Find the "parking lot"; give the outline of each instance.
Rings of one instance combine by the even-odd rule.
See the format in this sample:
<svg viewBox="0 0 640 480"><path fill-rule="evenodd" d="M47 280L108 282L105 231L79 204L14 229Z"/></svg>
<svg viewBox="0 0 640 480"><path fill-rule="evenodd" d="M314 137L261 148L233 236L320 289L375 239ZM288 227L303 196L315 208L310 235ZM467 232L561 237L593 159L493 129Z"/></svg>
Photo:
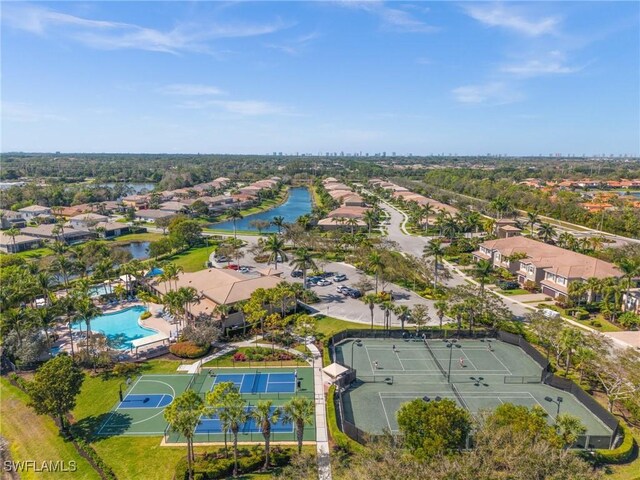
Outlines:
<svg viewBox="0 0 640 480"><path fill-rule="evenodd" d="M359 281L361 277L366 275L350 265L339 262L331 262L324 265L324 271L333 274L327 278L331 282L331 276L338 274L346 274L347 280L340 282L333 282L326 286L309 286L319 296L320 302L309 307L317 312L337 318L365 324L370 324L371 319L369 307L363 303L361 299L351 298L342 294L337 291L338 285L351 286ZM384 285L386 291L392 292L395 305L406 305L410 308L417 304L423 304L428 306L431 320L428 324L435 325L438 321L435 315L432 301L423 298L414 293L395 284L388 283ZM246 275L253 276L259 275L258 271L267 268L274 268L273 264L258 264L248 254L240 262L240 267L245 266L250 269ZM302 283L302 278L291 277L291 273L293 269L288 262L278 263L278 271L282 271L282 279L291 282ZM383 312L377 305L374 309L374 324L383 325ZM391 315L391 324L395 326L400 324L395 315ZM214 263L214 267L224 268L227 263ZM212 254L211 261L215 261ZM373 278L369 277L372 282Z"/></svg>

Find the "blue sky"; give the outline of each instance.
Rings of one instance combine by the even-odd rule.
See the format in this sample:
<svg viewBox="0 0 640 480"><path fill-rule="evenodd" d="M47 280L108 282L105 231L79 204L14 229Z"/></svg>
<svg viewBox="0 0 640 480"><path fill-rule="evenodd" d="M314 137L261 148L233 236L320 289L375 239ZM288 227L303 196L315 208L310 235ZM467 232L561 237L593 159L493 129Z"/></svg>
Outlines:
<svg viewBox="0 0 640 480"><path fill-rule="evenodd" d="M636 2L368 2L355 0L330 2L2 2L2 151L245 153L394 152L401 154L640 154L640 4Z"/></svg>

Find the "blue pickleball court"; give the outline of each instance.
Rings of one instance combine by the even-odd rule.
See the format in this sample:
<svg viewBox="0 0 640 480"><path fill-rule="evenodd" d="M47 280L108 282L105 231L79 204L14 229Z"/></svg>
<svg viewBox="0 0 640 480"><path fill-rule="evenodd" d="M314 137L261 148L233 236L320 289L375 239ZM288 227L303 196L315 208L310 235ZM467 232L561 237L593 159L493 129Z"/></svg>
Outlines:
<svg viewBox="0 0 640 480"><path fill-rule="evenodd" d="M223 433L222 424L218 416L214 414L213 416L202 416L198 425L195 431L196 434L212 434ZM279 416L278 422L272 425L271 429L272 433L293 433L293 424L284 424L282 415ZM245 434L254 433L260 433L260 429L255 419L250 418L245 422L243 423L240 429L240 432ZM253 407L248 407L244 410L250 413L253 409ZM275 410L276 407L272 407L272 411Z"/></svg>
<svg viewBox="0 0 640 480"><path fill-rule="evenodd" d="M292 394L296 392L296 375L294 372L272 373L267 373L257 372L259 373L233 374L222 374L216 375L213 385L224 382L229 382L233 383L241 394L276 393L290 393Z"/></svg>

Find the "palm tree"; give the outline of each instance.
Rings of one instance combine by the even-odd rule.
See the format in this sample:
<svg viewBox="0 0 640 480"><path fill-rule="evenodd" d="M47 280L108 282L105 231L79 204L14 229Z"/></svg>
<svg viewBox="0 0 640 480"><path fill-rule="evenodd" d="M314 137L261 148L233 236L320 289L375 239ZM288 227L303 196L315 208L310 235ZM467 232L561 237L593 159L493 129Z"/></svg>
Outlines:
<svg viewBox="0 0 640 480"><path fill-rule="evenodd" d="M442 242L438 239L434 239L429 242L423 249L423 257L433 257L434 261L434 290L437 289L438 279L438 271L439 261L444 255L444 249L442 246Z"/></svg>
<svg viewBox="0 0 640 480"><path fill-rule="evenodd" d="M373 269L375 277L375 293L377 296L378 292L379 275L384 271L385 265L380 252L376 251L372 251L369 255L367 262L368 268Z"/></svg>
<svg viewBox="0 0 640 480"><path fill-rule="evenodd" d="M490 277L493 270L493 266L489 260L481 259L474 265L474 267L472 271L475 277L479 280L480 286L481 296L484 297L484 291L486 282Z"/></svg>
<svg viewBox="0 0 640 480"><path fill-rule="evenodd" d="M502 196L498 196L493 200L491 201L490 205L492 209L496 211L496 218L501 219L505 213L511 210L511 206L509 202L506 198Z"/></svg>
<svg viewBox="0 0 640 480"><path fill-rule="evenodd" d="M348 218L345 223L350 227L350 231L351 235L354 235L354 232L355 228L359 226L358 220L355 218Z"/></svg>
<svg viewBox="0 0 640 480"><path fill-rule="evenodd" d="M587 280L585 287L588 293L587 303L590 304L594 302L596 294L602 290L603 285L601 279L594 277L592 277Z"/></svg>
<svg viewBox="0 0 640 480"><path fill-rule="evenodd" d="M409 307L405 305L399 305L394 308L394 312L401 323L401 328L403 332L404 330L404 326L406 321L410 319L411 315L411 311Z"/></svg>
<svg viewBox="0 0 640 480"><path fill-rule="evenodd" d="M558 245L563 248L571 250L575 250L577 246L577 241L575 237L571 233L567 232L564 232L559 235L558 240Z"/></svg>
<svg viewBox="0 0 640 480"><path fill-rule="evenodd" d="M236 208L231 208L228 214L228 218L232 220L233 224L234 232L234 239L237 240L237 233L236 222L237 220L241 220L243 217L239 210Z"/></svg>
<svg viewBox="0 0 640 480"><path fill-rule="evenodd" d="M618 261L617 265L621 271L626 282L626 294L628 300L629 298L629 294L632 284L634 278L640 276L640 262L637 258L625 257Z"/></svg>
<svg viewBox="0 0 640 480"><path fill-rule="evenodd" d="M367 225L368 229L368 235L371 235L372 226L376 223L377 223L377 215L374 210L370 209L365 211L363 215L363 219Z"/></svg>
<svg viewBox="0 0 640 480"><path fill-rule="evenodd" d="M560 332L560 347L566 353L565 366L565 372L564 377L568 376L568 372L571 364L571 358L576 348L584 343L584 339L582 333L573 328L566 328Z"/></svg>
<svg viewBox="0 0 640 480"><path fill-rule="evenodd" d="M265 440L265 462L263 466L263 470L268 470L270 465L270 443L271 429L272 425L277 423L281 414L280 409L276 407L272 407L273 402L270 400L259 400L255 408L251 413L251 416L255 421L259 428Z"/></svg>
<svg viewBox="0 0 640 480"><path fill-rule="evenodd" d="M563 447L565 450L571 447L575 443L579 436L586 433L586 428L578 417L565 413L561 413L556 417L555 428L563 443Z"/></svg>
<svg viewBox="0 0 640 480"><path fill-rule="evenodd" d="M276 216L272 219L271 224L275 226L276 226L278 230L278 234L280 235L283 227L285 223L285 220L283 216Z"/></svg>
<svg viewBox="0 0 640 480"><path fill-rule="evenodd" d="M443 319L448 309L447 304L444 300L439 300L434 303L434 305L438 319L439 317L440 328L442 328L443 324Z"/></svg>
<svg viewBox="0 0 640 480"><path fill-rule="evenodd" d="M293 258L290 263L294 268L303 271L303 288L307 288L307 285L306 281L307 277L307 270L310 268L315 270L319 269L313 258L310 252L305 248L301 248L296 251Z"/></svg>
<svg viewBox="0 0 640 480"><path fill-rule="evenodd" d="M233 438L234 460L233 476L236 477L238 473L238 445L237 447L239 429L247 420L249 415L246 409L246 402L237 391L229 391L224 397L219 412L219 417L225 421L229 426L229 430L232 432Z"/></svg>
<svg viewBox="0 0 640 480"><path fill-rule="evenodd" d="M426 232L428 232L430 215L434 214L435 213L435 209L434 208L430 203L426 203L422 208L422 213L425 218L425 226L424 228Z"/></svg>
<svg viewBox="0 0 640 480"><path fill-rule="evenodd" d="M180 277L180 273L184 273L184 268L172 262L166 264L163 268L163 272L160 277L162 281L168 282L169 290L171 290L171 281L174 281L176 290L177 288L177 281Z"/></svg>
<svg viewBox="0 0 640 480"><path fill-rule="evenodd" d="M193 480L193 463L194 459L193 438L195 430L199 423L201 415L204 410L204 406L203 401L197 393L190 389L185 391L174 399L172 403L165 408L163 415L171 430L184 436L187 442L188 480Z"/></svg>
<svg viewBox="0 0 640 480"><path fill-rule="evenodd" d="M527 222L530 226L531 237L533 237L534 233L534 227L539 221L539 217L538 213L534 211L535 212L527 212L527 216L528 218Z"/></svg>
<svg viewBox="0 0 640 480"><path fill-rule="evenodd" d="M187 315L187 319L193 318L192 317L190 306L193 304L199 304L201 298L197 290L193 287L182 287L177 290L177 292L184 306L184 310Z"/></svg>
<svg viewBox="0 0 640 480"><path fill-rule="evenodd" d="M538 237L545 243L551 243L556 236L556 231L554 226L548 223L540 223L537 233Z"/></svg>
<svg viewBox="0 0 640 480"><path fill-rule="evenodd" d="M277 270L278 262L279 257L284 261L287 261L287 256L284 250L285 245L283 240L279 237L275 235L270 235L266 241L263 246L263 250L269 253L269 262L274 262L274 269Z"/></svg>
<svg viewBox="0 0 640 480"><path fill-rule="evenodd" d="M304 430L305 424L312 424L314 413L314 402L309 398L300 396L296 396L283 405L283 413L284 411L283 422L286 424L293 424L295 427L298 445L298 453L301 453L304 434Z"/></svg>
<svg viewBox="0 0 640 480"><path fill-rule="evenodd" d="M91 321L100 314L100 311L93 302L91 298L84 295L74 299L75 309L79 318L85 322L87 331L86 334L86 347L87 355L89 355L89 344L91 333Z"/></svg>
<svg viewBox="0 0 640 480"><path fill-rule="evenodd" d="M21 232L18 228L12 227L10 228L4 232L5 234L6 235L12 238L13 248L13 253L17 253L16 246L16 239L15 241L16 236L19 236Z"/></svg>
<svg viewBox="0 0 640 480"><path fill-rule="evenodd" d="M368 306L370 310L371 324L371 328L373 331L374 321L374 307L378 300L378 299L377 295L373 294L366 294L363 298L363 302Z"/></svg>

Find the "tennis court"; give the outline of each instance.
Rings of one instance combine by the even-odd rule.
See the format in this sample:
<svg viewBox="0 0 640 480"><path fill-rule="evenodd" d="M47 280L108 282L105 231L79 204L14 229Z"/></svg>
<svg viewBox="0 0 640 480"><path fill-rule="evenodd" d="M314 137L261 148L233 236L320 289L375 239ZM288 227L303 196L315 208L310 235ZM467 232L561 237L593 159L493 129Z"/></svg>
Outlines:
<svg viewBox="0 0 640 480"><path fill-rule="evenodd" d="M95 433L99 436L164 436L167 443L178 443L183 441L179 435L167 429L167 423L164 419L164 409L179 395L187 389L193 389L204 400L208 392L212 391L216 384L223 382L233 382L247 403L247 411L251 412L259 400L272 400L275 408L281 406L294 396L299 395L314 399L313 369L306 367L298 368L279 368L257 369L228 368L204 369L195 375L183 374L151 375L142 375L128 385L121 384L122 398L114 398L114 406ZM201 416L201 421L196 430L194 440L198 442L223 442L225 437L219 417L213 416ZM279 421L272 426L272 441L295 441L295 434L292 424L284 424L282 415ZM254 419L248 419L240 429L240 441L263 441L263 437ZM304 441L315 441L315 424L305 426Z"/></svg>
<svg viewBox="0 0 640 480"><path fill-rule="evenodd" d="M547 412L549 421L553 422L558 412L570 413L580 418L587 429L587 435L611 435L612 431L572 394L542 383L542 368L519 347L494 339L472 339L442 340L415 338L398 339L366 339L347 340L335 346L334 356L337 361L356 370L358 379L343 395L344 419L365 432L380 434L387 429L395 434L398 430L396 414L402 404L418 398L428 401L446 398L452 399L473 414L508 403L530 407L538 404Z"/></svg>
<svg viewBox="0 0 640 480"><path fill-rule="evenodd" d="M270 393L295 393L296 389L297 374L294 372L278 373L258 372L256 373L237 373L216 374L214 382L214 386L219 383L226 382L232 382L238 389L240 393L245 394Z"/></svg>

